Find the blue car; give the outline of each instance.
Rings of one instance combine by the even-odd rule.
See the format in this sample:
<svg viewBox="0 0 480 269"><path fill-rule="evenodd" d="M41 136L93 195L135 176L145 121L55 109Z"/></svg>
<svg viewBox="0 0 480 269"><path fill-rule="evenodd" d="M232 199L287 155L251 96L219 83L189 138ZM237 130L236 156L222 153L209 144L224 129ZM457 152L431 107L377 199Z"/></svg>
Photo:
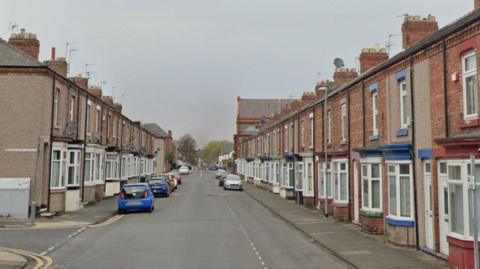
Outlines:
<svg viewBox="0 0 480 269"><path fill-rule="evenodd" d="M167 181L167 176L158 176L160 177L156 177L149 180L148 183L150 186L155 197L161 196L168 197L170 196L170 189L169 185Z"/></svg>
<svg viewBox="0 0 480 269"><path fill-rule="evenodd" d="M118 198L118 212L123 213L127 211L136 211L141 210L146 211L150 213L154 210L154 195L150 187L147 183L136 183L132 184L125 184L122 188L120 194Z"/></svg>

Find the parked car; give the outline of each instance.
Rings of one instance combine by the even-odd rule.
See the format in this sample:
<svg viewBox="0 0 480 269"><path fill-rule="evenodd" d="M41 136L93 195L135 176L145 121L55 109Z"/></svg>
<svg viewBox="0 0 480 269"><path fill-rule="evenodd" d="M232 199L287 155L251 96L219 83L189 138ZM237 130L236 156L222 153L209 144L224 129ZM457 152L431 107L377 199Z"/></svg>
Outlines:
<svg viewBox="0 0 480 269"><path fill-rule="evenodd" d="M218 179L225 173L227 172L223 169L218 169L216 173L215 178Z"/></svg>
<svg viewBox="0 0 480 269"><path fill-rule="evenodd" d="M157 176L162 178L168 183L169 187L170 193L174 191L175 189L176 184L175 183L173 177L173 175L167 174L163 174L159 176Z"/></svg>
<svg viewBox="0 0 480 269"><path fill-rule="evenodd" d="M238 190L242 191L243 189L242 182L240 176L236 175L228 175L224 180L224 189L227 190Z"/></svg>
<svg viewBox="0 0 480 269"><path fill-rule="evenodd" d="M127 211L135 211L142 210L146 211L150 213L154 210L154 195L148 183L133 183L131 184L125 184L122 188L119 195L118 200L118 212L123 213Z"/></svg>
<svg viewBox="0 0 480 269"><path fill-rule="evenodd" d="M187 175L191 172L190 171L189 167L184 165L185 166L181 166L179 169L179 173L182 175Z"/></svg>
<svg viewBox="0 0 480 269"><path fill-rule="evenodd" d="M178 171L177 170L173 170L169 173L171 173L177 181L178 185L181 185L182 183L182 178Z"/></svg>
<svg viewBox="0 0 480 269"><path fill-rule="evenodd" d="M229 174L226 172L222 174L218 180L218 186L224 186L224 183L226 178Z"/></svg>
<svg viewBox="0 0 480 269"><path fill-rule="evenodd" d="M217 165L213 164L213 165L208 166L208 170L215 171L218 169Z"/></svg>
<svg viewBox="0 0 480 269"><path fill-rule="evenodd" d="M165 177L154 177L156 178L151 178L148 182L148 183L150 186L155 197L160 196L170 197L170 187L168 183L165 179Z"/></svg>

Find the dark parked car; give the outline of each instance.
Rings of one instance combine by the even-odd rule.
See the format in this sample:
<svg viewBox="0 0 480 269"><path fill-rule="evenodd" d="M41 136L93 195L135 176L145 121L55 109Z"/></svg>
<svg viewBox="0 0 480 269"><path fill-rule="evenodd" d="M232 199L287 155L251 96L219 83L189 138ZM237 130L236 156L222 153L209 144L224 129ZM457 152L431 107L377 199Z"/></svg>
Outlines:
<svg viewBox="0 0 480 269"><path fill-rule="evenodd" d="M162 177L157 177L149 180L148 183L150 186L155 197L162 196L169 197L170 195L170 187L167 181Z"/></svg>
<svg viewBox="0 0 480 269"><path fill-rule="evenodd" d="M226 171L225 173L221 173L223 174L219 177L218 182L218 186L222 187L223 185L224 187L225 180L229 174Z"/></svg>
<svg viewBox="0 0 480 269"><path fill-rule="evenodd" d="M218 179L222 176L227 173L226 171L222 169L218 169L216 173L215 178Z"/></svg>
<svg viewBox="0 0 480 269"><path fill-rule="evenodd" d="M208 170L215 171L218 169L217 165L210 165L208 168Z"/></svg>
<svg viewBox="0 0 480 269"><path fill-rule="evenodd" d="M144 210L150 213L154 210L154 196L151 189L149 185L145 183L135 183L133 184L125 184L122 188L119 195L118 200L118 212L123 213L127 211Z"/></svg>

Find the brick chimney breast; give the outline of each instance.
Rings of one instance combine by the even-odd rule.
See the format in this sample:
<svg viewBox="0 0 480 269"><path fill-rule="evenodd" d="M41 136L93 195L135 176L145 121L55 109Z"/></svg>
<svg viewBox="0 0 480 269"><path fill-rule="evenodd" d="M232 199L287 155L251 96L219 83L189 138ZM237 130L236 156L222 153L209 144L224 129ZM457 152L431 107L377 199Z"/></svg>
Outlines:
<svg viewBox="0 0 480 269"><path fill-rule="evenodd" d="M22 28L19 33L12 33L9 39L8 43L24 52L29 55L33 58L37 60L39 59L39 55L40 43L35 34L26 32L26 30Z"/></svg>
<svg viewBox="0 0 480 269"><path fill-rule="evenodd" d="M359 58L360 64L360 73L362 74L374 67L387 60L388 60L389 56L385 48L381 48L379 44L374 44L376 45L372 48L363 48Z"/></svg>
<svg viewBox="0 0 480 269"><path fill-rule="evenodd" d="M80 75L77 76L69 79L79 87L83 89L88 89L88 79L83 77Z"/></svg>
<svg viewBox="0 0 480 269"><path fill-rule="evenodd" d="M413 16L405 15L404 21L402 25L403 47L404 49L408 49L410 47L414 44L438 31L438 24L434 16L429 15L425 18L421 18L420 16Z"/></svg>

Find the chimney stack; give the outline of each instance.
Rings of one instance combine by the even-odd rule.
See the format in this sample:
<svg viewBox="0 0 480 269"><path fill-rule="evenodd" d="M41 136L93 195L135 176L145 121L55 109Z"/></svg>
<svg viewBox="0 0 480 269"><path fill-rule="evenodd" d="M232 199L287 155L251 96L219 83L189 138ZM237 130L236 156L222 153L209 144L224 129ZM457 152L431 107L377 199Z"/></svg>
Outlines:
<svg viewBox="0 0 480 269"><path fill-rule="evenodd" d="M305 104L311 103L312 101L316 100L316 93L314 92L304 92L301 98L302 102Z"/></svg>
<svg viewBox="0 0 480 269"><path fill-rule="evenodd" d="M402 25L403 47L405 49L407 49L419 41L435 33L438 29L438 24L434 16L429 15L425 18L421 18L420 16L413 16L405 15L404 21Z"/></svg>
<svg viewBox="0 0 480 269"><path fill-rule="evenodd" d="M172 131L170 130L168 130L168 136L171 137L172 137Z"/></svg>
<svg viewBox="0 0 480 269"><path fill-rule="evenodd" d="M77 76L69 79L79 87L86 90L87 88L88 90L88 79L83 77L80 75Z"/></svg>
<svg viewBox="0 0 480 269"><path fill-rule="evenodd" d="M22 28L19 33L12 33L9 40L9 44L24 52L29 55L33 58L38 61L39 57L39 54L40 44L35 34L26 32L26 30Z"/></svg>
<svg viewBox="0 0 480 269"><path fill-rule="evenodd" d="M358 74L355 68L350 69L341 67L343 68L337 68L334 74L334 81L337 87L340 87L348 83L354 79L358 76Z"/></svg>
<svg viewBox="0 0 480 269"><path fill-rule="evenodd" d="M374 44L376 45L372 48L363 48L359 58L360 64L360 73L362 74L374 67L387 60L388 60L389 56L385 48L381 48L379 44Z"/></svg>
<svg viewBox="0 0 480 269"><path fill-rule="evenodd" d="M63 57L56 59L56 48L54 47L52 47L51 54L51 60L45 61L45 64L51 69L63 76L66 77L67 75L68 66L65 58Z"/></svg>
<svg viewBox="0 0 480 269"><path fill-rule="evenodd" d="M327 88L328 85L333 82L328 80L324 81L317 82L315 89L316 98L318 99L322 99L325 95Z"/></svg>

